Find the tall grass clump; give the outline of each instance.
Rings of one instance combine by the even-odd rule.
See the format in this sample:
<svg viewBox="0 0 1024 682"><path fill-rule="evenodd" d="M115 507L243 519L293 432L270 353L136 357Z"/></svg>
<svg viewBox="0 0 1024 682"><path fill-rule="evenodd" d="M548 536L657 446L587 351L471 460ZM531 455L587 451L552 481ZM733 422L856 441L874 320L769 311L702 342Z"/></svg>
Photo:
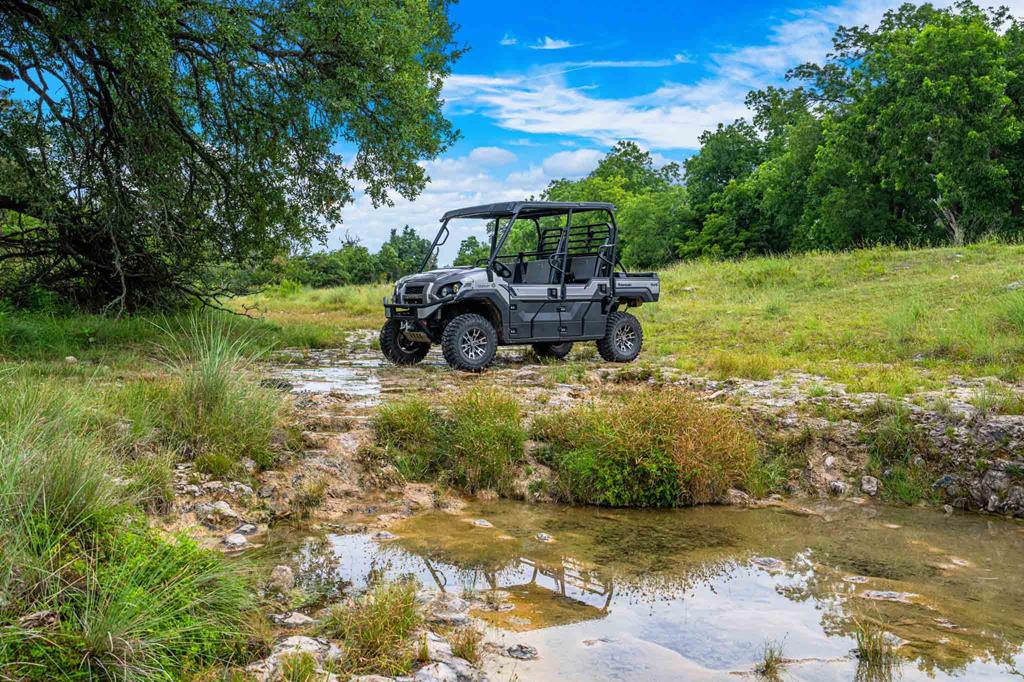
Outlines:
<svg viewBox="0 0 1024 682"><path fill-rule="evenodd" d="M762 658L756 667L756 671L759 677L770 682L776 682L782 679L781 675L786 665L783 648L781 643L773 641L769 641L764 644Z"/></svg>
<svg viewBox="0 0 1024 682"><path fill-rule="evenodd" d="M270 466L276 458L273 438L284 430L287 404L283 396L272 389L264 387L254 378L252 363L263 353L250 334L219 317L208 315L194 315L179 330L167 330L168 340L165 346L169 366L176 379L171 391L161 397L170 404L161 406L167 430L176 441L177 447L190 453L199 468L215 475L226 475L244 458L252 459L261 469Z"/></svg>
<svg viewBox="0 0 1024 682"><path fill-rule="evenodd" d="M856 682L891 682L899 669L899 659L896 649L886 631L874 623L857 621L855 625L856 653L858 665L855 675Z"/></svg>
<svg viewBox="0 0 1024 682"><path fill-rule="evenodd" d="M225 659L234 652L241 633L240 621L248 607L246 583L220 555L201 549L187 539L165 540L149 529L138 511L138 492L125 478L116 443L109 439L90 400L94 392L13 375L0 378L0 389L5 397L0 408L0 677L22 680L129 680L174 679L181 671Z"/></svg>
<svg viewBox="0 0 1024 682"><path fill-rule="evenodd" d="M701 403L682 389L668 388L654 391L630 390L580 407L535 416L532 428L534 437L550 445L548 461L557 474L557 496L567 502L626 507L669 507L715 502L731 487L743 485L755 460L756 445L753 435L727 412Z"/></svg>
<svg viewBox="0 0 1024 682"><path fill-rule="evenodd" d="M370 674L401 675L409 672L416 657L415 646L410 638L423 621L416 599L417 585L413 582L379 583L367 594L351 603L334 608L323 621L320 627L321 634L330 638L343 640L345 653L341 666L346 674Z"/></svg>
<svg viewBox="0 0 1024 682"><path fill-rule="evenodd" d="M378 445L383 446L404 476L416 480L441 480L471 492L489 488L504 493L510 491L515 467L524 460L523 449L526 436L519 405L511 396L495 388L477 387L463 393L450 393L433 402L417 397L406 398L384 405L374 417L373 424Z"/></svg>

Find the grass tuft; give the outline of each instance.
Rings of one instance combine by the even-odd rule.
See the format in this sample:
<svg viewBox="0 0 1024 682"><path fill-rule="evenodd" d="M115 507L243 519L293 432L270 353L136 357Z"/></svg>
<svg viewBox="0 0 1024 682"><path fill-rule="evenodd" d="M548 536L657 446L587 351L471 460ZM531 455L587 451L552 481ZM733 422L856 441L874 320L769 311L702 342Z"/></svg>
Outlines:
<svg viewBox="0 0 1024 682"><path fill-rule="evenodd" d="M413 582L379 583L372 591L349 604L334 608L321 623L320 632L326 637L344 640L345 652L341 667L348 674L370 674L401 675L409 672L417 656L416 645L409 639L423 621L416 601L417 587Z"/></svg>
<svg viewBox="0 0 1024 682"><path fill-rule="evenodd" d="M761 678L773 682L781 680L781 675L786 665L783 648L781 642L773 641L769 641L764 643L762 656L761 660L756 667L756 671Z"/></svg>
<svg viewBox="0 0 1024 682"><path fill-rule="evenodd" d="M858 661L858 665L855 678L856 682L891 682L899 668L899 657L888 633L876 623L855 621L856 654Z"/></svg>
<svg viewBox="0 0 1024 682"><path fill-rule="evenodd" d="M514 468L522 461L525 436L519 404L506 393L493 388L477 387L463 393L451 393L432 403L422 398L412 397L388 403L380 408L373 418L373 425L378 443L387 450L401 473L409 480L430 480L439 478L469 492L490 489L505 493L510 492Z"/></svg>

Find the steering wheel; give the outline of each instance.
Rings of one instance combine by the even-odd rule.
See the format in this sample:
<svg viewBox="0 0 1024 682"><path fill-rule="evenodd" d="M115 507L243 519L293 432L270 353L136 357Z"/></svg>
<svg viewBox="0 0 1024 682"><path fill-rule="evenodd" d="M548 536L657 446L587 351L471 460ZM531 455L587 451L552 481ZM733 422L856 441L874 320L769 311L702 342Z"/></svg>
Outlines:
<svg viewBox="0 0 1024 682"><path fill-rule="evenodd" d="M513 271L505 264L501 262L496 260L493 264L493 268L495 272L504 278L511 278L513 275Z"/></svg>

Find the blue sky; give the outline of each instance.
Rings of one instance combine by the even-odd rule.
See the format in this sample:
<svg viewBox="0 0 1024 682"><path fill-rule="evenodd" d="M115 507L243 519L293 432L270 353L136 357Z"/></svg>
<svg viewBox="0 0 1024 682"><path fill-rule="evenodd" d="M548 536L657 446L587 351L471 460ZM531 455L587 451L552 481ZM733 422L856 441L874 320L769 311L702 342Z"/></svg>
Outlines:
<svg viewBox="0 0 1024 682"><path fill-rule="evenodd" d="M449 208L536 196L553 178L584 176L615 141L629 138L650 151L659 163L684 160L695 151L701 131L749 114L742 102L748 90L781 81L787 69L806 60L820 61L828 52L836 25L874 24L893 3L880 0L842 0L834 3L809 0L736 1L719 4L692 1L644 0L638 2L565 0L509 3L467 0L453 7L452 18L460 26L456 39L470 48L444 86L445 112L463 136L442 158L424 164L433 181L416 201L395 200L395 206L376 209L362 195L345 211L344 224L333 229L327 247L335 248L346 231L375 251L391 228L409 224L425 236L433 237L439 215ZM440 257L445 263L473 226L458 228Z"/></svg>

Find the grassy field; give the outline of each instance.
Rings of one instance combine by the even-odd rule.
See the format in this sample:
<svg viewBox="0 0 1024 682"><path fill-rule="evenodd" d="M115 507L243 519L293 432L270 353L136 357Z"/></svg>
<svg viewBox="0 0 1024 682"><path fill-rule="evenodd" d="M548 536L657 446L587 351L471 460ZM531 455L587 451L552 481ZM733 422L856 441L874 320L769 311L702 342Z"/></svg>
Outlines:
<svg viewBox="0 0 1024 682"><path fill-rule="evenodd" d="M718 377L768 378L785 371L807 371L849 384L849 389L900 395L945 381L950 375L995 376L1015 382L1024 378L1024 286L1013 287L1024 280L1024 246L989 243L959 248L908 250L877 248L848 252L757 258L734 262L687 262L662 270L662 301L637 310L646 331L646 358L657 357L682 369ZM380 303L390 286L360 286L282 293L274 291L239 302L257 307L269 322L306 329L310 338L328 340L347 329L378 328L384 319Z"/></svg>

